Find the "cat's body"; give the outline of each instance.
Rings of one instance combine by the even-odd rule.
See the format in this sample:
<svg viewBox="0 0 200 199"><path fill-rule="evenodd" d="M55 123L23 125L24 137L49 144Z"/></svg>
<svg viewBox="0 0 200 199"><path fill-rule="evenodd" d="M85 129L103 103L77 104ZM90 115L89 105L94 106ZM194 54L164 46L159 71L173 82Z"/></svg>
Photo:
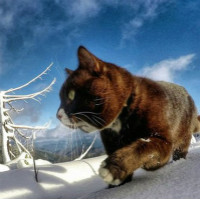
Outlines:
<svg viewBox="0 0 200 199"><path fill-rule="evenodd" d="M172 155L174 160L186 157L192 134L200 130L200 126L195 106L192 99L183 87L171 83L163 82L157 82L146 78L138 77L132 75L124 69L109 63L103 62L89 52L81 46L78 51L79 62L79 66L77 70L73 72L68 70L70 75L66 82L64 83L60 93L61 99L61 106L58 112L58 118L66 125L71 127L75 125L85 131L90 132L96 130L100 130L101 136L108 158L103 162L99 171L101 177L109 184L114 185L118 185L130 180L133 173L136 169L141 168L148 170L154 170L166 164Z"/></svg>

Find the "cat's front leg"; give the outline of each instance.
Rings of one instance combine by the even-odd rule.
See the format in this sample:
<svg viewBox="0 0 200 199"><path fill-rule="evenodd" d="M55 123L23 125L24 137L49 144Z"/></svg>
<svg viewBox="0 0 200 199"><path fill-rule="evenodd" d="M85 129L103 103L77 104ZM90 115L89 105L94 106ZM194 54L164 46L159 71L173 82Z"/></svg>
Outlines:
<svg viewBox="0 0 200 199"><path fill-rule="evenodd" d="M113 187L124 184L124 183L129 182L131 181L132 177L133 171L128 169L128 168L124 161L125 159L124 155L120 153L122 150L122 148L111 155L107 156L109 157L103 161L99 169L99 174L105 182L109 184L109 187Z"/></svg>
<svg viewBox="0 0 200 199"><path fill-rule="evenodd" d="M110 155L108 157L105 161L103 161L99 170L99 174L103 179L106 183L113 185L119 185L123 183L135 170L139 168L143 168L147 170L153 170L158 168L162 166L167 163L171 155L172 151L172 147L171 143L162 138L163 139L157 138L152 138L146 139L139 139L131 144L122 148L117 150L117 151Z"/></svg>
<svg viewBox="0 0 200 199"><path fill-rule="evenodd" d="M115 186L119 185L124 181L122 181L127 175L126 171L123 170L120 166L120 165L115 162L114 164L110 162L109 157L104 161L103 161L101 165L99 170L99 174L103 179L104 181L110 185L114 185Z"/></svg>

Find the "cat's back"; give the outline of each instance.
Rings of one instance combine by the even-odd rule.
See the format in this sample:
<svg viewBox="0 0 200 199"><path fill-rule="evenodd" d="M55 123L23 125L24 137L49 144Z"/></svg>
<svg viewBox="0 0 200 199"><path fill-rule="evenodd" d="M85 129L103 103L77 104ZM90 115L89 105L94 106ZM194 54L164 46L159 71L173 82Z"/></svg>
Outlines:
<svg viewBox="0 0 200 199"><path fill-rule="evenodd" d="M135 99L137 106L138 107L144 111L148 116L149 125L150 123L153 129L155 125L164 126L161 128L169 128L170 126L171 131L181 131L184 129L189 129L194 132L198 125L197 115L197 111L193 100L184 87L180 86L176 84L162 81L154 81L147 78L137 78L138 85L136 91L136 96L139 95Z"/></svg>
<svg viewBox="0 0 200 199"><path fill-rule="evenodd" d="M179 85L173 83L162 81L158 81L157 83L161 88L164 93L166 98L167 98L168 103L173 107L170 107L179 110L177 109L181 109L185 108L182 106L186 105L184 106L188 107L188 103L192 103L190 101L192 100L185 88Z"/></svg>
<svg viewBox="0 0 200 199"><path fill-rule="evenodd" d="M173 127L178 127L182 122L182 124L186 124L190 123L193 132L193 128L195 128L197 120L197 111L194 102L192 98L188 93L185 88L179 85L172 83L162 81L158 81L159 86L161 87L165 94L167 104L166 109L166 113L171 123L176 124L178 125Z"/></svg>
<svg viewBox="0 0 200 199"><path fill-rule="evenodd" d="M183 96L187 97L189 95L185 88L179 85L173 83L162 81L157 81L157 82L165 91L167 95L171 95L178 98Z"/></svg>
<svg viewBox="0 0 200 199"><path fill-rule="evenodd" d="M190 96L184 87L181 86L173 83L162 81L155 81L147 78L143 78L137 77L136 82L137 80L136 92L139 96L140 94L143 99L146 98L148 99L145 101L149 101L150 98L152 104L155 100L156 105L157 104L163 105L162 104L158 102L162 101L165 104L167 104L172 107L169 108L177 108L182 107L185 103L185 106L188 102L188 98L192 98Z"/></svg>
<svg viewBox="0 0 200 199"><path fill-rule="evenodd" d="M173 83L161 81L158 81L157 83L161 88L165 95L166 101L167 99L168 109L170 110L174 113L182 115L184 113L195 112L196 114L196 108L194 104L193 100L184 87L181 86Z"/></svg>

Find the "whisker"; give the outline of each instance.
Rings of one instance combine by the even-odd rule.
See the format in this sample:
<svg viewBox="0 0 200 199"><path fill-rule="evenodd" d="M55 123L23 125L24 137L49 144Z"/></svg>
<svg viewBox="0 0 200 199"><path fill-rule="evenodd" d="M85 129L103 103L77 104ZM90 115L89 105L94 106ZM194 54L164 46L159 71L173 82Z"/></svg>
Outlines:
<svg viewBox="0 0 200 199"><path fill-rule="evenodd" d="M101 125L99 126L103 126L103 124L99 121L93 117L92 116L93 120L97 123Z"/></svg>
<svg viewBox="0 0 200 199"><path fill-rule="evenodd" d="M95 115L92 116L95 117L95 118L101 120L105 125L105 120Z"/></svg>
<svg viewBox="0 0 200 199"><path fill-rule="evenodd" d="M93 121L90 117L83 113L79 112L80 113L74 113L77 114L81 115L85 117L89 120L90 120L92 124L97 125L94 120Z"/></svg>
<svg viewBox="0 0 200 199"><path fill-rule="evenodd" d="M101 125L103 127L105 124L106 123L105 120L104 120L100 117L96 115L99 115L93 112L80 112L76 113L73 113L74 117L75 117L81 121L85 122L80 118L76 116L78 115L82 115L88 119L93 123L91 124L97 125ZM86 114L91 114L91 117L90 117Z"/></svg>
<svg viewBox="0 0 200 199"><path fill-rule="evenodd" d="M100 98L94 99L94 102L96 102L95 105L98 106L105 104L105 102L110 100L111 98L112 97L108 97L104 98Z"/></svg>
<svg viewBox="0 0 200 199"><path fill-rule="evenodd" d="M75 129L76 129L75 124L75 122L73 118L72 119L72 128Z"/></svg>
<svg viewBox="0 0 200 199"><path fill-rule="evenodd" d="M98 99L94 99L94 101L101 101L105 99L102 98L96 98Z"/></svg>
<svg viewBox="0 0 200 199"><path fill-rule="evenodd" d="M73 113L73 115L80 114L89 114L100 115L101 113L88 112L80 112L76 113Z"/></svg>
<svg viewBox="0 0 200 199"><path fill-rule="evenodd" d="M77 118L75 119L77 119L81 122L86 122L84 120L77 116L73 116Z"/></svg>
<svg viewBox="0 0 200 199"><path fill-rule="evenodd" d="M94 104L97 106L105 104L105 102L101 102L103 103Z"/></svg>
<svg viewBox="0 0 200 199"><path fill-rule="evenodd" d="M113 97L108 97L104 98L97 98L93 100L96 101L100 101L104 100L104 101L108 99L111 99ZM108 92L107 94L109 94Z"/></svg>

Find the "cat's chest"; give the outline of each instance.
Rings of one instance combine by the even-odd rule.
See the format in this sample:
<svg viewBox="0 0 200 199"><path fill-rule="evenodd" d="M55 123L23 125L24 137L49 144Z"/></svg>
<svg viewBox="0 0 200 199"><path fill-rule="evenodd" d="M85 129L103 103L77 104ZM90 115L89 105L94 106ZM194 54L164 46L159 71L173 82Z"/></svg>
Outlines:
<svg viewBox="0 0 200 199"><path fill-rule="evenodd" d="M123 142L131 142L139 138L146 137L148 133L148 127L147 122L144 118L139 116L136 114L132 114L128 117L124 117L124 115L119 116L112 124L110 127L110 130L114 133L115 133L118 138Z"/></svg>
<svg viewBox="0 0 200 199"><path fill-rule="evenodd" d="M118 118L109 126L109 130L110 129L117 134L120 134L120 130L121 131L123 127L122 126L122 120L121 122L120 118Z"/></svg>

